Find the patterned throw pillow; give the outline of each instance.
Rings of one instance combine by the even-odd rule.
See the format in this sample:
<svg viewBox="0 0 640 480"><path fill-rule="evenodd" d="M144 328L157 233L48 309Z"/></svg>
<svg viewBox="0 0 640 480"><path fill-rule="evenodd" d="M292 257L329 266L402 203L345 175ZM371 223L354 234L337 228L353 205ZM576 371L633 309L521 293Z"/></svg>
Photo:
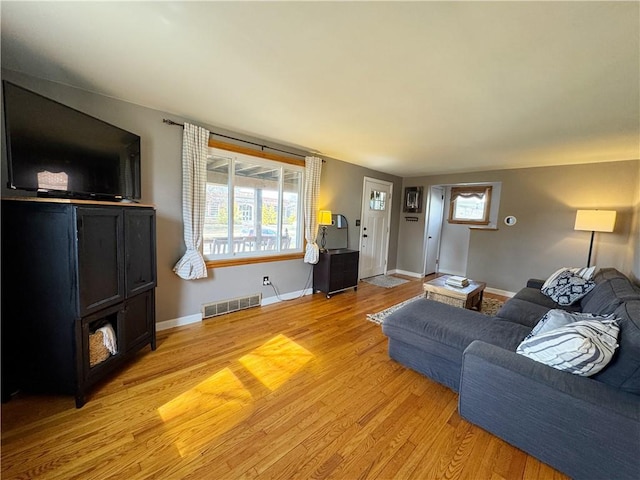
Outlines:
<svg viewBox="0 0 640 480"><path fill-rule="evenodd" d="M546 333L552 330L569 325L582 320L597 320L602 321L615 319L614 315L597 315L590 313L574 312L570 312L560 309L551 309L544 315L528 335L524 339L528 339L534 336Z"/></svg>
<svg viewBox="0 0 640 480"><path fill-rule="evenodd" d="M560 273L548 286L541 289L541 292L549 297L557 303L561 305L571 305L584 296L596 286L595 282L586 279L568 270Z"/></svg>
<svg viewBox="0 0 640 480"><path fill-rule="evenodd" d="M517 353L554 368L581 376L590 376L599 372L610 362L617 347L617 340L619 333L619 328L615 319L601 321L597 320L582 320L523 340L517 348Z"/></svg>
<svg viewBox="0 0 640 480"><path fill-rule="evenodd" d="M591 280L595 274L596 266L590 267L563 267L554 272L551 276L549 276L540 289L546 288L562 273L567 270L586 279L587 280Z"/></svg>

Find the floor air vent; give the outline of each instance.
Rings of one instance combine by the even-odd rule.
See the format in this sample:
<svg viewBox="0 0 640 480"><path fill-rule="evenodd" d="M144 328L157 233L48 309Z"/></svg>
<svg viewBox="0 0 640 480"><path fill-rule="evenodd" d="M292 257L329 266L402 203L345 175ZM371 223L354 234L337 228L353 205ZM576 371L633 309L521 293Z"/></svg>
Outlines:
<svg viewBox="0 0 640 480"><path fill-rule="evenodd" d="M256 294L245 297L220 301L202 305L202 315L204 319L236 311L253 307L260 306L261 302L261 294Z"/></svg>

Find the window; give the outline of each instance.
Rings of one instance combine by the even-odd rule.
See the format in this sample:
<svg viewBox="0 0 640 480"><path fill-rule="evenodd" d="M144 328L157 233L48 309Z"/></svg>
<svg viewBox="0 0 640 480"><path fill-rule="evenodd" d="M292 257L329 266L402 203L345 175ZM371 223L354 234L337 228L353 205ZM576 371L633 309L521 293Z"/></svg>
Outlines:
<svg viewBox="0 0 640 480"><path fill-rule="evenodd" d="M211 147L207 163L206 212L203 236L203 254L207 260L273 256L278 254L302 252L303 240L302 192L304 167Z"/></svg>
<svg viewBox="0 0 640 480"><path fill-rule="evenodd" d="M491 199L492 186L471 186L467 187L453 187L451 190L451 195L449 215L449 223L480 225L488 225Z"/></svg>
<svg viewBox="0 0 640 480"><path fill-rule="evenodd" d="M240 219L242 223L253 222L253 205L248 203L238 204L239 215L240 213Z"/></svg>
<svg viewBox="0 0 640 480"><path fill-rule="evenodd" d="M372 189L370 197L370 210L384 211L386 203L386 192L373 190Z"/></svg>

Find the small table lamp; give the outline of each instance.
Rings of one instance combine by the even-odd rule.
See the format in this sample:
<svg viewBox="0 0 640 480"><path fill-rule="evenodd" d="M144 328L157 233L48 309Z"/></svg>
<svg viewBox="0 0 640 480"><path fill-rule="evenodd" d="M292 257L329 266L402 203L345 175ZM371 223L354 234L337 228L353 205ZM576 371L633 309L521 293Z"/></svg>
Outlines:
<svg viewBox="0 0 640 480"><path fill-rule="evenodd" d="M587 267L590 266L594 237L595 232L613 232L614 230L616 215L616 211L604 210L578 210L576 216L574 230L585 231L591 231L591 236Z"/></svg>
<svg viewBox="0 0 640 480"><path fill-rule="evenodd" d="M326 242L326 232L327 226L332 225L332 212L329 210L320 210L319 215L318 222L322 229L321 246L320 251L325 252L326 250L325 246Z"/></svg>

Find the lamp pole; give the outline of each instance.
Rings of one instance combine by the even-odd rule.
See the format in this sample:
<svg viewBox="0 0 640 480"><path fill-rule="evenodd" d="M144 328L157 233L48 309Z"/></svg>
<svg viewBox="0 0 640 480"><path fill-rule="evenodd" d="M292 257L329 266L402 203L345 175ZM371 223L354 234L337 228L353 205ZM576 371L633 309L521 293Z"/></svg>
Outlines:
<svg viewBox="0 0 640 480"><path fill-rule="evenodd" d="M587 267L590 267L590 263L592 252L594 240L595 231L592 231L591 234L590 246L589 250L588 257Z"/></svg>

